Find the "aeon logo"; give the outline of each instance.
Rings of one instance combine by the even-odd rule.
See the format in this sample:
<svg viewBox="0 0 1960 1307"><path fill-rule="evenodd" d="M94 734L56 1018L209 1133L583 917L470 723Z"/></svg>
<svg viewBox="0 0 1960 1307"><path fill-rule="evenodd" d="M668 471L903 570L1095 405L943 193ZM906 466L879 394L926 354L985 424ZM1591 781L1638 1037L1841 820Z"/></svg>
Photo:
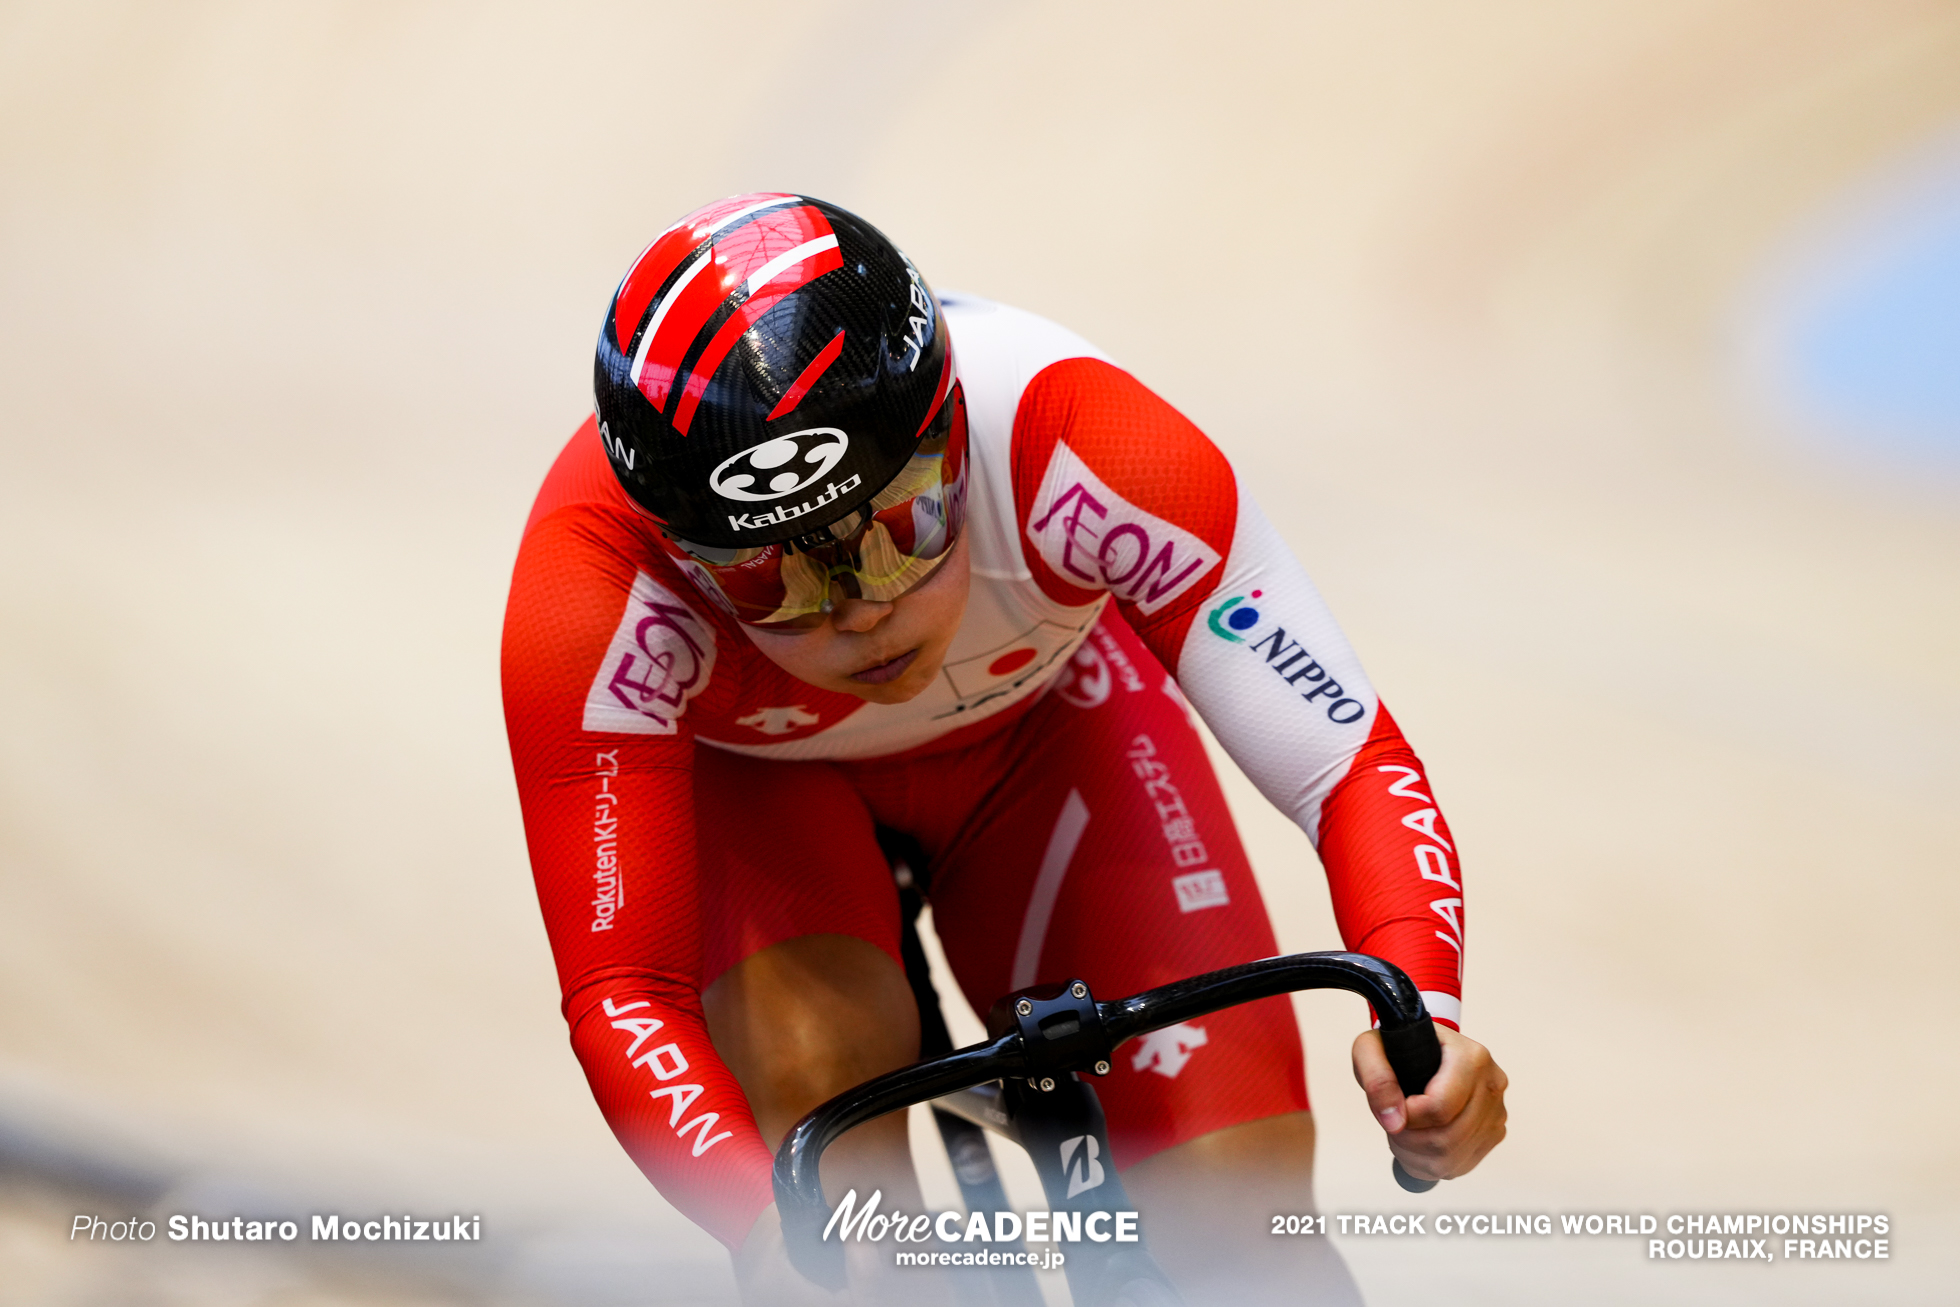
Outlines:
<svg viewBox="0 0 1960 1307"><path fill-rule="evenodd" d="M1065 1198L1070 1199L1085 1191L1098 1187L1104 1183L1105 1171L1099 1160L1100 1146L1094 1135L1085 1135L1064 1139L1060 1145L1060 1159L1069 1182Z"/></svg>
<svg viewBox="0 0 1960 1307"><path fill-rule="evenodd" d="M1025 533L1044 561L1064 583L1084 589L1106 589L1118 602L1135 605L1144 615L1152 615L1194 587L1221 562L1221 555L1204 539L1129 502L1101 480L1064 441L1058 441L1030 511Z"/></svg>
<svg viewBox="0 0 1960 1307"><path fill-rule="evenodd" d="M834 468L848 449L848 436L841 429L822 427L807 429L771 439L745 449L718 464L709 477L710 486L724 498L748 502L764 502L793 494L815 483Z"/></svg>

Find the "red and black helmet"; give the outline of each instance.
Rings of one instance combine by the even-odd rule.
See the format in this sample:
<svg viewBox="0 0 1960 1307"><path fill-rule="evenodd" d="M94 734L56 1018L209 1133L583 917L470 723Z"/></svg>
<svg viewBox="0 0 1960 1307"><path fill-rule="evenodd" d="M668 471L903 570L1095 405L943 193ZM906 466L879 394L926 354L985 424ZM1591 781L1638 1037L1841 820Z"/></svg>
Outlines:
<svg viewBox="0 0 1960 1307"><path fill-rule="evenodd" d="M612 298L597 345L594 406L611 466L628 494L675 538L722 548L752 548L805 536L870 501L905 469L933 421L952 412L953 360L939 303L909 259L869 223L833 205L794 194L759 193L731 197L697 210L657 236L635 261Z"/></svg>

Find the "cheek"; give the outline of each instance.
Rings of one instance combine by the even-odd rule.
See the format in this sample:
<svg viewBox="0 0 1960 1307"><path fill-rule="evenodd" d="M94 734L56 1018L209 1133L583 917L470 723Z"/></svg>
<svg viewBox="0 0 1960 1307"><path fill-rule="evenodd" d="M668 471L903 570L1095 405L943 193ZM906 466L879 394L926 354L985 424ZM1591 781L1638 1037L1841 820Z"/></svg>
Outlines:
<svg viewBox="0 0 1960 1307"><path fill-rule="evenodd" d="M831 666L830 647L834 642L827 627L798 636L751 638L751 642L774 664L792 676L807 683L815 683L835 673Z"/></svg>
<svg viewBox="0 0 1960 1307"><path fill-rule="evenodd" d="M960 597L961 602L944 606L934 615L933 636L942 649L950 644L957 634L963 616L964 598L963 593Z"/></svg>
<svg viewBox="0 0 1960 1307"><path fill-rule="evenodd" d="M956 574L945 577L947 584L930 588L927 592L917 596L919 628L929 639L948 644L956 634L963 617L970 584L970 575L965 569L961 558L961 570Z"/></svg>

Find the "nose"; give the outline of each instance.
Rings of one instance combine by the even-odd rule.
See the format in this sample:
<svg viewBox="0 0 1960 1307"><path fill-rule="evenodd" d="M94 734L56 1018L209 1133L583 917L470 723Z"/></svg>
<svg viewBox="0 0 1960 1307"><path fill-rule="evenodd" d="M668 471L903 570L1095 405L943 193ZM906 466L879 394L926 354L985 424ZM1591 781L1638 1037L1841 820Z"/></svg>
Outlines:
<svg viewBox="0 0 1960 1307"><path fill-rule="evenodd" d="M893 611L894 605L888 601L875 601L858 598L844 597L835 600L830 619L834 629L856 633L869 633Z"/></svg>

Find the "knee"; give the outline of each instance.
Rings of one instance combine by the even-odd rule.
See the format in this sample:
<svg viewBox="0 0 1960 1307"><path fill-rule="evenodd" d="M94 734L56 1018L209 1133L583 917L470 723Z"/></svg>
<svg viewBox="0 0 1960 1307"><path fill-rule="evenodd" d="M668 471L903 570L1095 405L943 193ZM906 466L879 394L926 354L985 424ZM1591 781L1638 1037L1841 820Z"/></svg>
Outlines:
<svg viewBox="0 0 1960 1307"><path fill-rule="evenodd" d="M712 1039L747 1094L767 1137L775 1137L819 1103L856 1084L916 1060L919 1037L916 1005L902 969L881 949L852 936L822 935L791 939L750 956L710 985L703 998Z"/></svg>

